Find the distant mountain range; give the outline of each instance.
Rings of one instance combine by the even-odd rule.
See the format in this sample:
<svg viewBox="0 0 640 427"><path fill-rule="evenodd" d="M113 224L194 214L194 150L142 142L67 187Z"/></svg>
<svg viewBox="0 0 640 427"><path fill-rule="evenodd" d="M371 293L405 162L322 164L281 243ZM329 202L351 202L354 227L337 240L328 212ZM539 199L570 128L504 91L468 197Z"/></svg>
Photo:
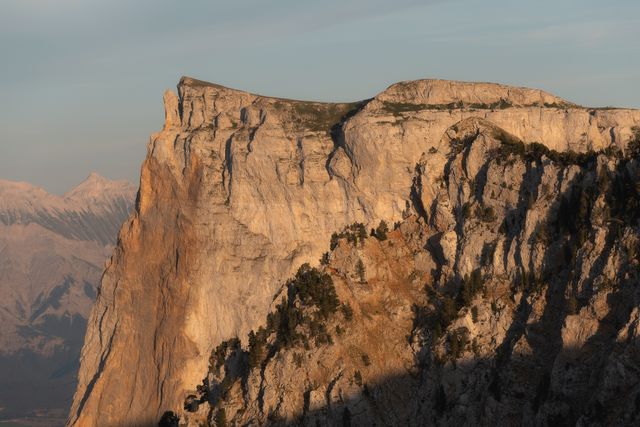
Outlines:
<svg viewBox="0 0 640 427"><path fill-rule="evenodd" d="M27 183L0 180L0 325L0 421L10 419L30 424L46 419L55 425L64 422L76 381L79 353L84 337L88 317L106 261L111 254L119 229L131 210L135 199L136 187L125 181L110 181L94 173L77 187L62 196L53 195L40 188Z"/></svg>

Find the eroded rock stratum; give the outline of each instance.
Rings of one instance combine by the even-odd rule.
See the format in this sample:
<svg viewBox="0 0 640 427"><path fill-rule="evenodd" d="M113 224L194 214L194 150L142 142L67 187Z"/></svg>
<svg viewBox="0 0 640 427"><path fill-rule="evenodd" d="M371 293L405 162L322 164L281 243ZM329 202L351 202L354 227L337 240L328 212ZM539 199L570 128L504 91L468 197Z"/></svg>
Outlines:
<svg viewBox="0 0 640 427"><path fill-rule="evenodd" d="M347 411L354 422L402 423L418 416L456 424L473 407L475 419L511 423L537 413L565 416L573 406L544 409L545 397L558 386L554 372L565 347L585 348L594 336L610 344L612 336L633 340L634 258L624 248L636 247L637 220L607 195L606 187L637 179L637 167L628 146L640 121L637 110L583 108L541 91L490 84L428 80L397 83L371 100L350 104L327 104L263 97L183 77L176 93L165 93L166 127L151 138L141 177L138 208L122 228L115 254L104 276L98 299L90 318L70 425L153 425L165 410L182 411L184 399L205 378L225 380L208 367L211 353L221 341L237 336L246 344L247 333L265 324L266 315L280 302L282 285L306 262L316 266L333 233L355 222L374 227L381 220L399 224L394 237L382 243L365 241L358 250L341 244L330 254L329 268L339 296L355 308L351 328L328 344L301 350L296 357L318 357L318 351L326 352L326 371L318 372L318 362L276 365L295 352L288 347L262 361L261 370L244 372L244 386L228 413L241 423L292 422L303 414L333 423ZM504 368L518 356L533 379L548 378L529 404L528 396ZM399 410L374 405L372 418L357 418L364 402L404 393L418 400ZM354 384L355 359L343 339L355 348L374 348ZM357 258L372 275L353 282L344 272ZM483 292L459 297L463 284L482 278ZM360 340L365 329L376 331L395 346ZM484 367L471 383L466 373L479 363ZM214 416L222 403L217 400L200 421ZM610 298L620 298L633 306L612 307ZM466 301L443 310L447 298ZM441 321L437 338L433 333L433 315ZM592 383L576 388L576 399ZM636 194L617 191L630 200ZM393 295L394 311L385 298ZM403 370L415 384L398 375ZM577 206L579 215L564 212ZM443 321L438 313L452 313Z"/></svg>

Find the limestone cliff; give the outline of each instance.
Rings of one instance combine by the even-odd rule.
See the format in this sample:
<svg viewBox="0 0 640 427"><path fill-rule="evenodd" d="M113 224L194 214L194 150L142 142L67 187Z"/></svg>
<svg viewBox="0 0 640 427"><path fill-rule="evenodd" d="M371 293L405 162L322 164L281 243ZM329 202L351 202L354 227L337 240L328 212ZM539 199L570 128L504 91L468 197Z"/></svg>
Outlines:
<svg viewBox="0 0 640 427"><path fill-rule="evenodd" d="M165 129L152 136L142 171L137 210L121 230L119 244L104 276L83 349L79 381L69 425L153 425L165 410L181 408L186 394L202 381L212 349L222 340L245 334L262 324L278 289L304 262L316 263L328 246L331 234L351 223L377 224L382 218L392 223L416 214L427 220L437 233L441 256L427 272L436 281L473 271L476 245L466 258L459 258L464 236L454 221L457 210L474 190L448 162L454 142L458 131L480 138L480 130L495 127L495 132L528 142L536 141L553 150L584 152L612 147L625 148L640 120L640 111L582 108L540 91L483 83L464 83L429 80L396 84L371 100L350 104L328 104L263 97L183 77L176 94L165 93ZM484 154L475 153L460 166L466 175L488 174ZM519 200L518 191L509 192L501 187L502 215ZM512 188L530 180L525 169L509 170ZM518 249L516 260L503 266L506 272L523 263ZM400 305L411 303L411 288Z"/></svg>
<svg viewBox="0 0 640 427"><path fill-rule="evenodd" d="M333 238L331 253L323 256L319 274L331 279L316 280L303 269L282 290L262 326L248 337L223 343L212 354L207 375L196 389L195 383L182 420L187 425L214 425L223 418L232 425L527 425L637 425L640 420L638 309L640 302L638 267L640 187L640 130L629 159L614 150L582 155L554 152L541 145L526 145L485 120L469 119L453 126L431 153L425 154L418 165L414 188L419 213L397 222L392 232L367 234L358 223ZM323 293L309 296L309 282ZM317 316L323 306L329 307L328 316ZM337 301L329 302L334 287Z"/></svg>

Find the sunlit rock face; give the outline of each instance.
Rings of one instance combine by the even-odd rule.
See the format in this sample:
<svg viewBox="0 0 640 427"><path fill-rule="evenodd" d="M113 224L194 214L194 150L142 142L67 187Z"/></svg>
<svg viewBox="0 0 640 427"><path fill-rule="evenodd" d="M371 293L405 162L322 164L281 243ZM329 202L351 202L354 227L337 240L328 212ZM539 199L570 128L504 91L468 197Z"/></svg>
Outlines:
<svg viewBox="0 0 640 427"><path fill-rule="evenodd" d="M420 243L414 250L425 252L418 260L424 274L419 277L432 283L446 282L477 269L480 240L461 232L456 212L471 195L487 189L471 188L467 176L510 180L505 187L532 186L543 170L529 171L526 162L514 162L510 170L491 170L491 152L505 140L535 141L555 151L585 152L613 147L625 149L640 118L638 110L584 109L541 91L490 84L431 80L397 83L371 100L349 104L326 104L264 97L183 77L176 93L165 93L166 122L162 131L152 136L142 171L137 209L120 231L118 246L104 276L97 302L91 315L82 356L79 381L69 421L71 425L149 425L157 422L164 410L182 410L184 398L207 373L211 351L223 340L246 334L263 323L282 284L305 262L315 264L328 247L331 234L356 221L370 228L383 219L391 224L414 216ZM541 262L511 241L502 242L506 256L500 271L512 273L524 262ZM498 224L519 202L519 192L497 185L500 192L492 209ZM404 331L412 318L411 302L428 304L416 292L422 283L408 290L401 302L400 329ZM414 261L396 254L402 269L411 269ZM395 367L414 358L403 348ZM437 256L426 250L426 241L437 247ZM549 181L549 195L560 184ZM379 374L393 374L392 368Z"/></svg>
<svg viewBox="0 0 640 427"><path fill-rule="evenodd" d="M0 180L0 323L0 364L2 388L0 395L0 419L34 417L39 421L57 418L58 425L64 421L74 391L78 366L78 359L86 328L86 324L103 270L116 242L117 231L132 210L136 188L126 182L114 182L93 174L77 187L62 196L52 195L40 188L25 183Z"/></svg>

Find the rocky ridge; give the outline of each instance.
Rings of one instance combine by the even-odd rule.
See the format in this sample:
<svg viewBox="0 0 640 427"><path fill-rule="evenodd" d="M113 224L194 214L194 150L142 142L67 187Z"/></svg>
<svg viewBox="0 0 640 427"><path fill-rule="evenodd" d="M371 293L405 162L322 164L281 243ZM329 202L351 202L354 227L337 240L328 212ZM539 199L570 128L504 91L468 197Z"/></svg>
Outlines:
<svg viewBox="0 0 640 427"><path fill-rule="evenodd" d="M636 110L589 109L576 106L544 92L491 84L475 84L427 80L395 85L369 101L351 104L327 104L263 97L183 77L176 94L165 93L166 127L152 138L142 172L138 209L120 232L120 243L103 279L101 292L89 322L78 386L69 425L83 425L148 425L156 423L163 410L181 408L186 394L202 381L212 349L221 341L234 336L242 337L263 323L277 289L305 262L317 263L333 232L353 223L376 224L381 219L394 222L416 214L436 229L441 253L435 262L434 280L445 281L475 271L471 255L460 257L465 250L478 255L460 240L466 237L455 221L455 207L477 190L450 169L447 183L440 175L449 167L449 151L457 133L476 128L478 140L489 139L489 127L493 140L536 141L553 151L585 153L615 146L624 151L640 118ZM464 173L488 173L484 154L471 149L473 162L465 162ZM502 210L493 212L498 218L519 202L519 193L501 188ZM524 165L509 174L511 188L530 180Z"/></svg>

